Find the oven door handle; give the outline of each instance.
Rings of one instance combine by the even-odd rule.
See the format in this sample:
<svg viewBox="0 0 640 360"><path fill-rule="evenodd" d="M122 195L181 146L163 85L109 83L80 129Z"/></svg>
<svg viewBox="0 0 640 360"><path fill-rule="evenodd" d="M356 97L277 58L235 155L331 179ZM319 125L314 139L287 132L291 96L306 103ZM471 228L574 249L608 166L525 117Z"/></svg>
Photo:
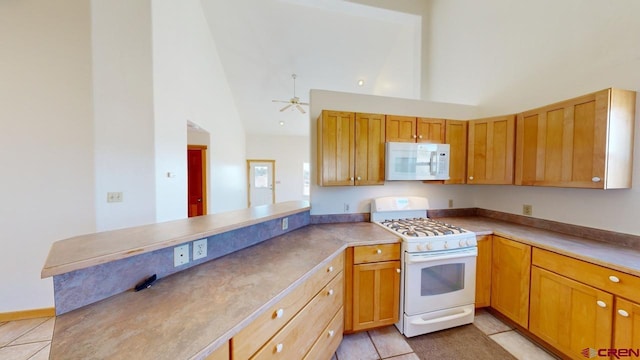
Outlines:
<svg viewBox="0 0 640 360"><path fill-rule="evenodd" d="M427 325L452 320L467 316L471 314L472 310L468 308L466 308L460 313L446 316L428 320L424 320L419 318L411 320L411 324L416 325Z"/></svg>
<svg viewBox="0 0 640 360"><path fill-rule="evenodd" d="M404 261L408 264L422 263L427 262L441 260L460 258L469 257L473 257L477 256L477 248L473 248L473 250L466 250L458 252L448 252L440 254L425 254L421 255L415 254L407 254L406 261Z"/></svg>

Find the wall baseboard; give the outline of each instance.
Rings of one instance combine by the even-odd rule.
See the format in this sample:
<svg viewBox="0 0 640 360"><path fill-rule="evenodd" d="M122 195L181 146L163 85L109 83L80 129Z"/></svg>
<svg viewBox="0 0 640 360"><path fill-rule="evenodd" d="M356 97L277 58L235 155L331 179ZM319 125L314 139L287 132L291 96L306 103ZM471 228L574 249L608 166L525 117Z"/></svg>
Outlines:
<svg viewBox="0 0 640 360"><path fill-rule="evenodd" d="M24 310L13 312L0 313L0 322L5 322L10 321L30 319L34 318L47 317L51 317L55 316L55 308L43 308L41 309Z"/></svg>

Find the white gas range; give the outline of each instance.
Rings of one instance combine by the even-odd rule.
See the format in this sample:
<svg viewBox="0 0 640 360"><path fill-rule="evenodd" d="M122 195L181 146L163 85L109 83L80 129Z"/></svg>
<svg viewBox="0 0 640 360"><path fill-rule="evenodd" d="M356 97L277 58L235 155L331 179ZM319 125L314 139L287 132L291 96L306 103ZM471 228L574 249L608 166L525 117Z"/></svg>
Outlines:
<svg viewBox="0 0 640 360"><path fill-rule="evenodd" d="M407 337L423 334L473 322L474 314L477 245L475 233L427 217L428 199L420 197L384 197L371 200L371 221L381 226L402 238L402 272L400 310L400 319L396 326Z"/></svg>

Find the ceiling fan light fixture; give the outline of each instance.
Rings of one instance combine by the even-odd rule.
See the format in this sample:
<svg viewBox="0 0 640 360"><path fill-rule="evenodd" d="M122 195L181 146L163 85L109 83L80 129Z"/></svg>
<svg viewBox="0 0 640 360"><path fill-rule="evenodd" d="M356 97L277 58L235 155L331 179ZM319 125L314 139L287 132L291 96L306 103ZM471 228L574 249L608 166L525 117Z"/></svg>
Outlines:
<svg viewBox="0 0 640 360"><path fill-rule="evenodd" d="M280 121L279 124L280 126L284 126L285 122L284 124L284 121Z"/></svg>
<svg viewBox="0 0 640 360"><path fill-rule="evenodd" d="M287 105L280 109L280 113L290 108L298 110L301 114L305 114L306 112L301 105L309 105L309 103L300 101L299 97L296 96L296 92L295 81L297 76L294 72L291 76L293 80L293 97L287 101L279 100L271 100L274 102L286 103Z"/></svg>
<svg viewBox="0 0 640 360"><path fill-rule="evenodd" d="M363 79L359 79L357 83L358 85L358 86L362 87L364 85L365 81Z"/></svg>

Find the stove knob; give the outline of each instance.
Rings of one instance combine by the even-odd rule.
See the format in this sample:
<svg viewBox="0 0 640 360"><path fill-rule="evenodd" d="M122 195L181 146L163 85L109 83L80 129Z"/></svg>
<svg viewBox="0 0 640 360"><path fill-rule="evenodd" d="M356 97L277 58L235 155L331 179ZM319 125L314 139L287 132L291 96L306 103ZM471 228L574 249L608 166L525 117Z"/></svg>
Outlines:
<svg viewBox="0 0 640 360"><path fill-rule="evenodd" d="M425 250L423 245L421 244L417 244L416 247L418 251L423 251Z"/></svg>
<svg viewBox="0 0 640 360"><path fill-rule="evenodd" d="M459 245L461 247L469 246L468 242L464 240L460 240Z"/></svg>
<svg viewBox="0 0 640 360"><path fill-rule="evenodd" d="M426 245L426 249L428 250L432 250L433 248L433 247L432 243L427 243Z"/></svg>

